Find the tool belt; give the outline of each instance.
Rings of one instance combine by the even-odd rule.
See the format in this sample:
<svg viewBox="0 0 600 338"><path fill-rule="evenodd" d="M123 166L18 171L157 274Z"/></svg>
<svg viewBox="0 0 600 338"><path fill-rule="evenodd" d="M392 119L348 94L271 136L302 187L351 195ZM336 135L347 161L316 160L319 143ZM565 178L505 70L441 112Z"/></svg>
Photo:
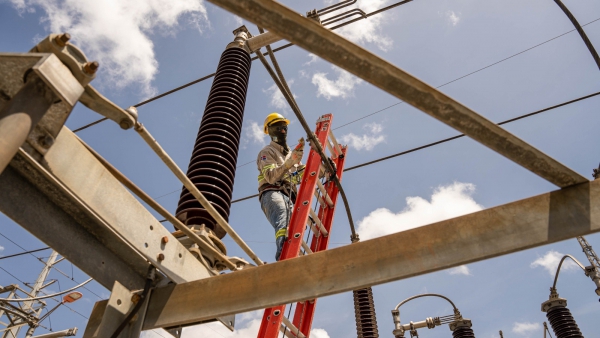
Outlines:
<svg viewBox="0 0 600 338"><path fill-rule="evenodd" d="M264 192L269 191L279 191L285 195L289 197L293 204L296 200L296 193L290 184L285 184L285 187L283 184L279 185L275 185L266 183L268 184L263 184L259 189L259 200L261 199Z"/></svg>

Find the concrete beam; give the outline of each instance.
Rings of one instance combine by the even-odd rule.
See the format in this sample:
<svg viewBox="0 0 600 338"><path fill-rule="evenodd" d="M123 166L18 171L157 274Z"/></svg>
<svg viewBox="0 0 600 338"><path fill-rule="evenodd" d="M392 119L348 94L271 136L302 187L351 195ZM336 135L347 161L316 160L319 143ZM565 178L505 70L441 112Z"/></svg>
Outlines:
<svg viewBox="0 0 600 338"><path fill-rule="evenodd" d="M461 132L561 188L588 181L587 179L482 116L390 63L311 20L272 0L208 0L239 16L244 18L346 70Z"/></svg>
<svg viewBox="0 0 600 338"><path fill-rule="evenodd" d="M271 307L276 305L312 299L420 275L596 232L600 230L600 179L452 219L394 234L255 268L193 282L159 288L153 292L143 329L173 326L215 317Z"/></svg>

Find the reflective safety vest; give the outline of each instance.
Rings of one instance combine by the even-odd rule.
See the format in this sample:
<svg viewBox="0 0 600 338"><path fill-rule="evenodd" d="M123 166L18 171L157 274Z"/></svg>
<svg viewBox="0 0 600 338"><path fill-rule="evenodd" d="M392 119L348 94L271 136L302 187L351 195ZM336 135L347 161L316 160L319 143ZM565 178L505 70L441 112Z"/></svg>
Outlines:
<svg viewBox="0 0 600 338"><path fill-rule="evenodd" d="M296 193L296 185L300 183L304 170L305 166L300 163L295 165L287 170L283 165L286 160L291 156L292 150L288 147L287 155L283 154L284 148L272 140L270 144L266 145L259 153L257 159L257 168L259 172L258 177L258 189L261 196L264 191L275 190L284 191L284 187L290 192Z"/></svg>

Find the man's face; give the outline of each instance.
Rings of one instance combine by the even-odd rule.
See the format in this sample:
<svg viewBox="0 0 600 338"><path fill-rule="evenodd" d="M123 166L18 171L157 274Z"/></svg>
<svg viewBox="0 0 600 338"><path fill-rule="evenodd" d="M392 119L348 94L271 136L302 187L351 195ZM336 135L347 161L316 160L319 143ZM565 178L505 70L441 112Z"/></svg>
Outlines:
<svg viewBox="0 0 600 338"><path fill-rule="evenodd" d="M277 142L282 142L286 141L287 135L287 129L288 129L286 124L284 121L280 121L273 124L268 127L268 131L270 136L274 138Z"/></svg>

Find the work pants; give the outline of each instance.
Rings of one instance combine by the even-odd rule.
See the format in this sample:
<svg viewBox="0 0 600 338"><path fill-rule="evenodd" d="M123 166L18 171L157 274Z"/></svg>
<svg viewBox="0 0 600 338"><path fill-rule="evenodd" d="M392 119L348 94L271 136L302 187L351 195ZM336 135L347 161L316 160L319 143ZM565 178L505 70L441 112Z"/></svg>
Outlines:
<svg viewBox="0 0 600 338"><path fill-rule="evenodd" d="M289 197L280 191L267 191L262 194L260 201L262 209L269 222L274 229L276 234L276 245L277 249L275 257L277 261L279 260L284 242L287 238L285 229L286 230L291 218L291 214L293 207L293 205Z"/></svg>

